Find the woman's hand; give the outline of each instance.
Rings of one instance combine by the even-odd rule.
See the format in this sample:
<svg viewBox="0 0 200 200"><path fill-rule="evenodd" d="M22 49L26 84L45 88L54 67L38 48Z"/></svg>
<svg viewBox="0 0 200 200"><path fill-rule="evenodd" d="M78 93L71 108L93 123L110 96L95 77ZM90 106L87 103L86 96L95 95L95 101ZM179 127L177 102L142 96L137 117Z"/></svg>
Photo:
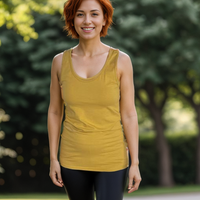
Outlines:
<svg viewBox="0 0 200 200"><path fill-rule="evenodd" d="M54 184L60 187L63 187L64 184L63 183L60 170L60 165L58 161L59 160L51 160L50 163L50 170L49 175L51 179Z"/></svg>
<svg viewBox="0 0 200 200"><path fill-rule="evenodd" d="M131 165L129 169L129 182L128 189L129 189L128 193L130 193L136 190L138 190L139 186L139 185L141 181L142 180L140 175L139 166L137 165ZM134 180L134 184L133 186L133 182Z"/></svg>

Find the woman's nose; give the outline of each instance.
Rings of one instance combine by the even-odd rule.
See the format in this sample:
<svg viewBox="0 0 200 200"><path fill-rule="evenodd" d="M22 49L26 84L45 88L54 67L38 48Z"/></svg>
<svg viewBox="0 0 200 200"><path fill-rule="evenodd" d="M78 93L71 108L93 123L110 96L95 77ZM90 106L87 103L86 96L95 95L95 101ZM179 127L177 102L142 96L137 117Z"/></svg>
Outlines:
<svg viewBox="0 0 200 200"><path fill-rule="evenodd" d="M90 16L89 15L85 15L85 18L84 23L86 24L90 24L91 22Z"/></svg>

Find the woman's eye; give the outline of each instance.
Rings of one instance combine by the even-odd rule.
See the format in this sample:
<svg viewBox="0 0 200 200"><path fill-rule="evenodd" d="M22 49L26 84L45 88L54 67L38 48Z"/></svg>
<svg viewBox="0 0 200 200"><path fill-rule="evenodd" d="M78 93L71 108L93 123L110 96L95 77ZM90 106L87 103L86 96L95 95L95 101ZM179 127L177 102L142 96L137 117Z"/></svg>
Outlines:
<svg viewBox="0 0 200 200"><path fill-rule="evenodd" d="M81 13L77 14L77 16L82 16L84 14L79 14Z"/></svg>
<svg viewBox="0 0 200 200"><path fill-rule="evenodd" d="M79 17L83 16L83 14L79 13L76 15ZM93 16L98 16L98 14L96 13L92 13Z"/></svg>

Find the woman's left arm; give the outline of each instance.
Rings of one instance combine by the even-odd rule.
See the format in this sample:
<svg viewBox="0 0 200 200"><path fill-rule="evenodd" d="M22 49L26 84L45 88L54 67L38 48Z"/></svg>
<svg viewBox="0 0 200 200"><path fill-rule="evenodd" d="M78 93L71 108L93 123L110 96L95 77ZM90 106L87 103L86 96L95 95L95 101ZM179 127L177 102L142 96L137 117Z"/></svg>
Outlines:
<svg viewBox="0 0 200 200"><path fill-rule="evenodd" d="M130 193L138 189L141 179L139 168L138 148L139 144L138 122L136 109L135 106L135 95L133 77L133 69L130 57L126 54L120 51L119 55L118 64L121 73L120 86L121 93L120 102L120 110L122 125L123 123L124 132L127 142L129 151L130 151L131 160L131 164L129 170L129 182L128 189L129 189L128 193ZM133 182L134 180L134 184L133 186Z"/></svg>

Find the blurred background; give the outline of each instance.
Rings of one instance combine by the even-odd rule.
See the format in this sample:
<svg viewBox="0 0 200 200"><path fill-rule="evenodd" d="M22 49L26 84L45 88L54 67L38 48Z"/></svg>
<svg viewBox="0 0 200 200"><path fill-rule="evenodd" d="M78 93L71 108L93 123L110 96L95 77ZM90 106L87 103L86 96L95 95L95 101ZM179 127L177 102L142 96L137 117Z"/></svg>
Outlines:
<svg viewBox="0 0 200 200"><path fill-rule="evenodd" d="M102 42L126 52L131 58L133 64L136 105L138 116L140 132L139 157L142 180L140 188L157 187L167 188L178 186L200 186L200 180L200 41L200 0L178 0L174 1L160 0L112 0L114 10L113 25L108 32L108 36L102 38ZM64 189L54 185L49 176L49 151L47 125L47 114L49 103L49 92L51 63L54 56L59 53L78 44L78 40L67 37L67 33L63 31L64 21L62 15L64 0L0 0L0 6L0 133L0 193L18 193L51 192L65 193Z"/></svg>

